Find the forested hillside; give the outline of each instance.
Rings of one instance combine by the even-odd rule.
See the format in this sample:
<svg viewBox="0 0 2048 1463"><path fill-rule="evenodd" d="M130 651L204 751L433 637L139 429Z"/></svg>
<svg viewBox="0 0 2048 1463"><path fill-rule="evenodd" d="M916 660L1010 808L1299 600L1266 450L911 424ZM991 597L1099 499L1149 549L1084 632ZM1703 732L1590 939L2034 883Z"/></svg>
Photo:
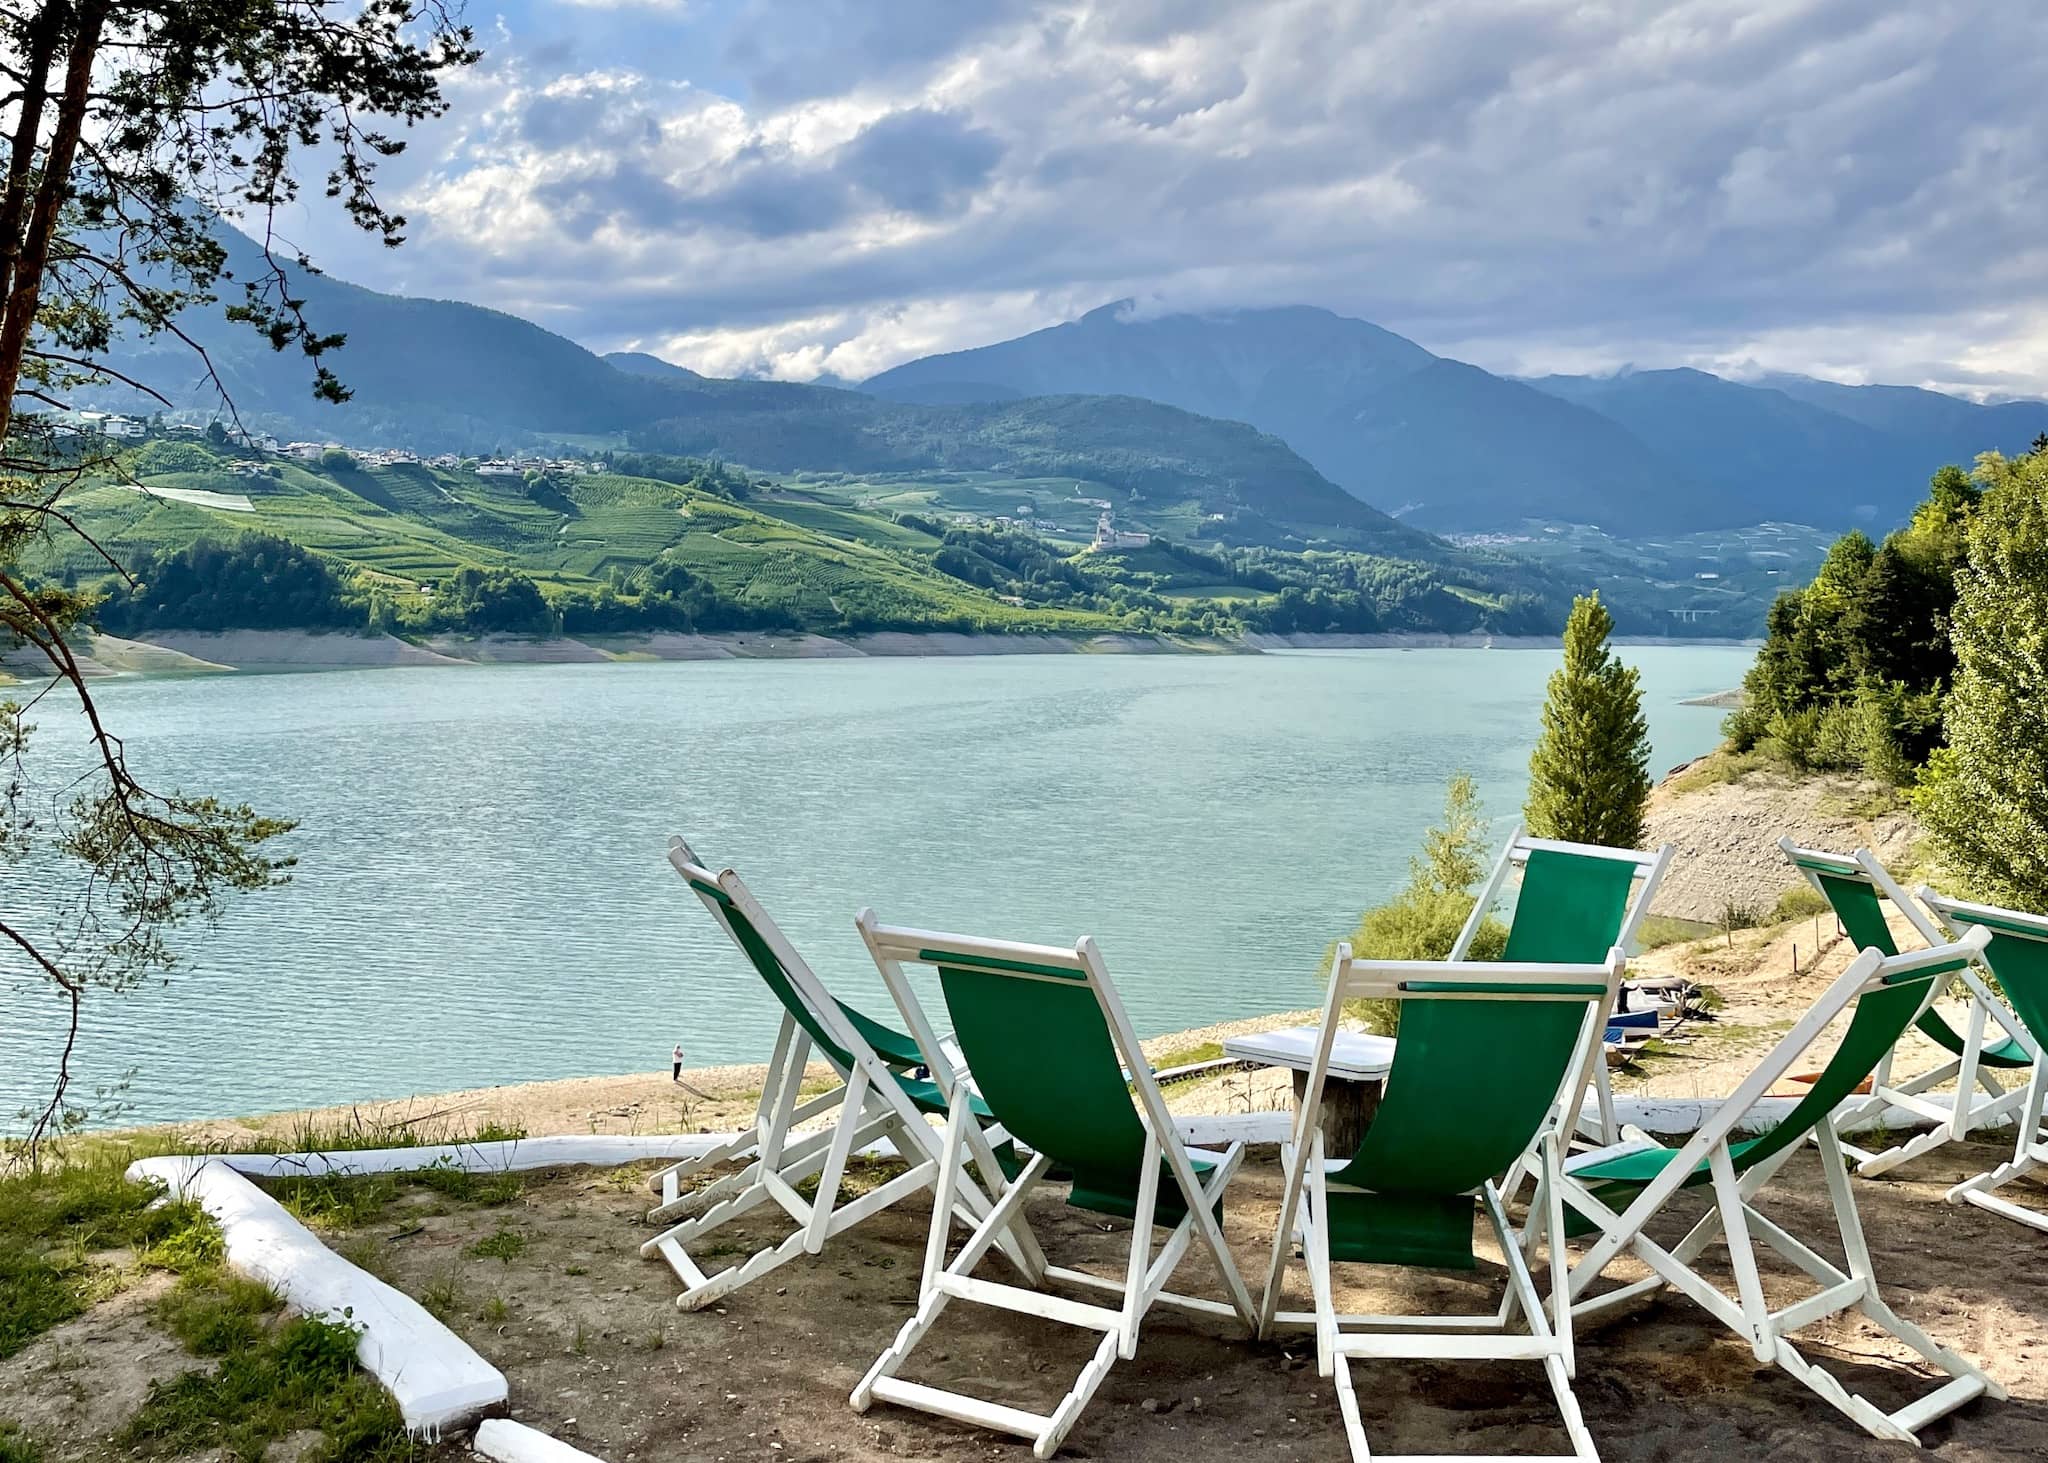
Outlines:
<svg viewBox="0 0 2048 1463"><path fill-rule="evenodd" d="M1909 524L1876 543L1856 532L1839 539L1811 584L1782 596L1769 615L1769 636L1745 682L1745 703L1727 722L1733 751L1805 768L1859 770L1910 795L1936 839L1952 875L1974 894L2048 910L2048 705L2048 436L2020 457L1983 454L1973 472L1943 467Z"/></svg>

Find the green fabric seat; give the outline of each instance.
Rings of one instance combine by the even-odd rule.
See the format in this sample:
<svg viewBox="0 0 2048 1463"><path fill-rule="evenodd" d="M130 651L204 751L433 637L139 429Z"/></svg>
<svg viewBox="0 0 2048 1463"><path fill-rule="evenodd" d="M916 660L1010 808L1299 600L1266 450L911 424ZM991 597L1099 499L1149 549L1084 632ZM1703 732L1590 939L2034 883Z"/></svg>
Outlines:
<svg viewBox="0 0 2048 1463"><path fill-rule="evenodd" d="M1879 890L1867 881L1812 864L1800 865L1817 882L1841 925L1858 949L1874 948L1889 956L1899 953L1883 911ZM1966 1050L1965 1037L1930 1006L1915 1023L1921 1032L1953 1056L1963 1056ZM2023 1045L2009 1036L1980 1048L1979 1061L1985 1066L2004 1069L2023 1068L2032 1065L2032 1058Z"/></svg>
<svg viewBox="0 0 2048 1463"><path fill-rule="evenodd" d="M1461 1269L1474 1268L1474 1190L1522 1157L1568 1074L1582 1029L1582 1003L1403 999L1395 1058L1377 1115L1351 1160L1328 1177L1331 1184L1350 1186L1329 1192L1329 1244L1331 1260ZM1547 964L1594 964L1605 959L1623 928L1636 866L1624 861L1536 848L1529 853L1503 960Z"/></svg>
<svg viewBox="0 0 2048 1463"><path fill-rule="evenodd" d="M985 1101L1007 1132L1071 1177L1069 1205L1127 1219L1135 1215L1147 1134L1134 1108L1114 1042L1095 995L1076 971L1012 960L933 951L920 955L936 965L955 1034ZM1187 1215L1188 1198L1162 1161L1155 1223L1175 1226ZM1213 1161L1192 1152L1189 1159L1198 1174L1212 1171Z"/></svg>

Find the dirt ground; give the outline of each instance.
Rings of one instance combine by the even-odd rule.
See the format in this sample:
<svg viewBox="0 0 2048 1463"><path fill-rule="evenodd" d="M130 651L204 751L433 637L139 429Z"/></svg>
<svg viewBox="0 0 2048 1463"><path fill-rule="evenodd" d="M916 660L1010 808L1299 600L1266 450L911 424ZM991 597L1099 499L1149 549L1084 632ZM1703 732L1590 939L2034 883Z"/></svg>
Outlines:
<svg viewBox="0 0 2048 1463"><path fill-rule="evenodd" d="M1823 915L1649 951L1629 962L1632 978L1677 974L1715 992L1721 1003L1712 1020L1682 1024L1677 1034L1660 1036L1657 1053L1611 1075L1615 1095L1670 1099L1722 1098L1732 1091L1859 953L1828 915ZM1949 1056L1916 1029L1909 1029L1898 1045L1894 1061L1897 1073L1917 1073L1941 1065ZM1846 1013L1823 1032L1798 1070L1817 1072L1838 1044L1851 1016ZM1889 919L1899 948L1910 951L1926 944L1896 912ZM1952 995L1936 1004L1958 1032L1967 1028L1967 1006Z"/></svg>
<svg viewBox="0 0 2048 1463"><path fill-rule="evenodd" d="M846 1396L914 1307L929 1205L909 1200L700 1314L678 1311L669 1268L637 1257L648 1194L639 1170L566 1170L530 1176L522 1196L495 1209L451 1204L432 1189L411 1190L357 1228L326 1233L330 1243L426 1302L510 1378L513 1416L615 1463L773 1458L815 1463L1028 1458L1019 1442L886 1405L855 1415ZM1923 1433L1939 1460L2020 1460L2048 1455L2048 1275L2037 1235L1980 1210L1941 1203L1943 1189L2001 1156L1990 1144L1949 1148L1905 1168L1898 1179L1857 1184L1877 1268L1897 1309L1998 1376L2014 1393L2008 1402L1980 1401ZM1777 1369L1759 1369L1746 1346L1687 1302L1666 1295L1580 1333L1578 1396L1602 1456L1611 1460L1913 1458L1915 1449L1873 1439ZM1061 1455L1162 1463L1189 1458L1337 1459L1345 1450L1332 1384L1317 1376L1307 1336L1253 1344L1219 1320L1154 1310L1134 1360L1115 1366ZM1361 1364L1353 1370L1375 1451L1554 1452L1568 1446L1535 1365ZM904 1374L1034 1410L1049 1406L1088 1357L1091 1338L1038 1321L954 1303ZM1340 1267L1341 1306L1382 1311L1436 1302L1479 1311L1495 1304L1502 1272L1483 1244L1481 1269L1463 1278ZM1810 1352L1888 1409L1933 1385L1876 1332L1851 1319L1814 1327ZM1257 1290L1276 1218L1280 1178L1273 1150L1258 1150L1229 1194L1225 1229L1247 1281ZM1113 1272L1127 1226L1068 1208L1051 1187L1029 1212L1053 1262ZM1765 1210L1809 1240L1827 1223L1816 1157L1796 1158L1764 1198ZM781 1237L781 1227L749 1217L696 1248L707 1270ZM0 1389L25 1382L82 1343L55 1332L0 1372ZM90 1417L92 1387L63 1389L38 1424L47 1435ZM1175 1288L1219 1295L1208 1260L1189 1258ZM504 1230L521 1236L504 1258L477 1256L470 1248ZM1773 1306L1805 1293L1795 1276L1768 1274ZM1285 1306L1306 1308L1305 1278L1295 1265ZM1667 1243L1689 1222L1689 1211L1658 1226Z"/></svg>

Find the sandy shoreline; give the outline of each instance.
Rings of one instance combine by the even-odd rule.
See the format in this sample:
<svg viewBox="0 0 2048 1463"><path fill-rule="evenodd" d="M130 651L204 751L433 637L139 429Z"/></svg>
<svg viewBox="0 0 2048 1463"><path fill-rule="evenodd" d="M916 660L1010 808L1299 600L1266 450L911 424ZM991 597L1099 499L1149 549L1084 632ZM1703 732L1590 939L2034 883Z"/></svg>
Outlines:
<svg viewBox="0 0 2048 1463"><path fill-rule="evenodd" d="M252 1115L195 1119L152 1125L144 1131L175 1134L194 1143L220 1145L268 1144L300 1134L369 1129L465 1134L490 1126L516 1128L532 1136L568 1134L634 1134L734 1130L748 1123L767 1074L765 1062L686 1067L677 1083L668 1070L548 1079L400 1096L367 1097L346 1103ZM1244 1032L1315 1022L1315 1010L1273 1013L1163 1034L1140 1043L1151 1061L1170 1065L1184 1053ZM821 1084L831 1079L829 1067L814 1061L809 1076Z"/></svg>
<svg viewBox="0 0 2048 1463"><path fill-rule="evenodd" d="M91 676L265 673L392 667L445 667L508 664L589 664L750 659L789 660L1068 654L1254 654L1292 650L1383 649L1555 650L1554 637L1429 634L1258 634L1212 639L1115 632L1089 635L882 632L863 636L779 635L745 632L709 634L665 632L638 636L551 637L437 635L414 643L394 636L285 630L183 631L160 631L141 641L95 632L81 657L81 668ZM1739 646L1758 642L1720 638L1616 637L1616 645ZM39 657L20 649L0 657L0 681L10 673L42 674Z"/></svg>

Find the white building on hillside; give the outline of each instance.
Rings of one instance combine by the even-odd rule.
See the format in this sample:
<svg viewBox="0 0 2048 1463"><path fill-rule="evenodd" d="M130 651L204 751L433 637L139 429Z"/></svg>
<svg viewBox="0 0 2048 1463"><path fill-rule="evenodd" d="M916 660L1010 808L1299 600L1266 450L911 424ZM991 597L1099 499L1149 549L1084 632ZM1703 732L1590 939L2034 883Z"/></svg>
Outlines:
<svg viewBox="0 0 2048 1463"><path fill-rule="evenodd" d="M1119 531L1114 528L1111 511L1105 507L1098 520L1095 535L1089 550L1095 552L1142 548L1150 545L1149 533Z"/></svg>

